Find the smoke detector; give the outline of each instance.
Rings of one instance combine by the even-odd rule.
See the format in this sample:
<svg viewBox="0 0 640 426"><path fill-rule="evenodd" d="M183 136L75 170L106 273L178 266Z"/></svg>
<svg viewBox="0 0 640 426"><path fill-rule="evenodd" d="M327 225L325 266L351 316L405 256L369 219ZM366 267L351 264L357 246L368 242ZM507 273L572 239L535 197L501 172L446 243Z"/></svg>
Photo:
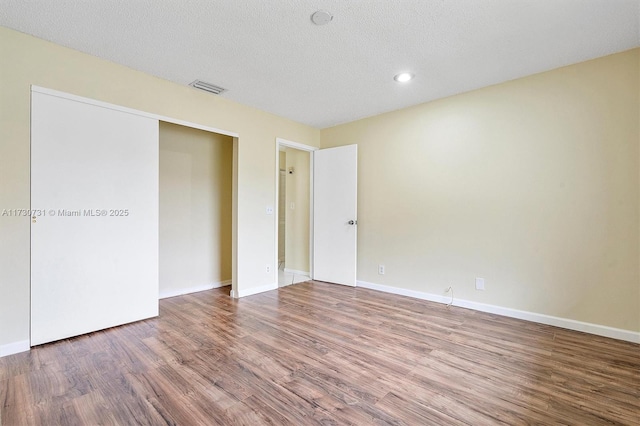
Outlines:
<svg viewBox="0 0 640 426"><path fill-rule="evenodd" d="M311 20L314 24L319 26L327 24L332 21L333 17L334 16L330 13L326 11L322 10L318 10L311 15Z"/></svg>

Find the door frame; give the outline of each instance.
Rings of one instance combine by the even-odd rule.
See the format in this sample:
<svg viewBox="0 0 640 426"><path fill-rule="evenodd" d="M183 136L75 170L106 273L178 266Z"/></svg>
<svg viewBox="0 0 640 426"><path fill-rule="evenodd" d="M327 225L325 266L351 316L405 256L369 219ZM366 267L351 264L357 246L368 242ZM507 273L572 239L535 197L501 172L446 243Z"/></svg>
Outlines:
<svg viewBox="0 0 640 426"><path fill-rule="evenodd" d="M238 250L237 235L238 237L238 185L240 136L238 133L183 120L113 104L64 92L35 85L31 85L31 92L36 92L74 101L136 115L150 118L170 123L214 133L225 135L233 138L232 179L232 260L232 282L230 296L233 297L238 294L237 282L238 272L237 258ZM31 178L29 184L29 200L31 200ZM31 230L29 231L29 241L31 241ZM28 249L31 251L31 242ZM31 169L31 162L29 166ZM29 279L31 282L31 275Z"/></svg>
<svg viewBox="0 0 640 426"><path fill-rule="evenodd" d="M309 165L310 181L309 196L310 194L309 207L309 275L313 280L313 249L314 243L313 229L314 221L313 212L314 208L313 203L313 170L314 152L320 149L320 148L277 137L275 147L275 187L274 210L274 223L275 249L273 270L276 275L276 284L278 281L278 253L279 243L278 239L279 225L279 189L280 167L280 158L279 154L281 147L297 149L303 151L309 152Z"/></svg>
<svg viewBox="0 0 640 426"><path fill-rule="evenodd" d="M281 248L280 243L280 232L282 224L286 228L286 215L285 220L281 223L279 211L281 201L280 197L282 195L280 191L284 180L285 186L285 192L286 190L286 170L279 170L279 175L278 190L277 194L278 198L278 209L277 207L278 215L276 219L278 222L278 234L276 237L278 238L278 242L277 246L278 250L277 258L278 264L278 269L281 261L279 254ZM286 242L286 229L285 230L285 244ZM285 257L286 255L286 249L285 251ZM282 203L285 205L287 203Z"/></svg>

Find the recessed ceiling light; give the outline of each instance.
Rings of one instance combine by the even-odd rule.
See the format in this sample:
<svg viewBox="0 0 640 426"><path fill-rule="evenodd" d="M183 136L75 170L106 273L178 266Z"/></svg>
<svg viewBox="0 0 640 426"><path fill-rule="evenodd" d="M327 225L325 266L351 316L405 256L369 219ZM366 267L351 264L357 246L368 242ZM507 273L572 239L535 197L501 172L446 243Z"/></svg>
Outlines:
<svg viewBox="0 0 640 426"><path fill-rule="evenodd" d="M324 25L328 23L333 19L333 15L327 11L319 10L317 11L311 15L311 21L316 25Z"/></svg>
<svg viewBox="0 0 640 426"><path fill-rule="evenodd" d="M408 73L404 72L406 73L400 73L394 76L394 80L398 82L403 83L407 82L413 79L414 78L414 74Z"/></svg>

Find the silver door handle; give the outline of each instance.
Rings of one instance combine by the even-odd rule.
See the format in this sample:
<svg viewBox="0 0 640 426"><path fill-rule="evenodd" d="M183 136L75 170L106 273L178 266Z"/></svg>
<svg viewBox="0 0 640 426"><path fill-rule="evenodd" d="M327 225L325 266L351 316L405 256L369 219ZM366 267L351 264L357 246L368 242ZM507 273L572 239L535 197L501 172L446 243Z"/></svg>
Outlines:
<svg viewBox="0 0 640 426"><path fill-rule="evenodd" d="M355 220L351 220L347 223L350 225L357 225L357 220L353 221Z"/></svg>

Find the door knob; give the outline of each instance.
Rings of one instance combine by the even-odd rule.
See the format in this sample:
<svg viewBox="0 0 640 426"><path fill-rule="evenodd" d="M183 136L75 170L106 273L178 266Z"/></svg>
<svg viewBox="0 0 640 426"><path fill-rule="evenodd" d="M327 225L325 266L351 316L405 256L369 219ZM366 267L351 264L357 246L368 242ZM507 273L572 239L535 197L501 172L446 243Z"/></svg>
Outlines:
<svg viewBox="0 0 640 426"><path fill-rule="evenodd" d="M357 220L353 221L355 220L351 220L347 223L350 225L357 225Z"/></svg>

